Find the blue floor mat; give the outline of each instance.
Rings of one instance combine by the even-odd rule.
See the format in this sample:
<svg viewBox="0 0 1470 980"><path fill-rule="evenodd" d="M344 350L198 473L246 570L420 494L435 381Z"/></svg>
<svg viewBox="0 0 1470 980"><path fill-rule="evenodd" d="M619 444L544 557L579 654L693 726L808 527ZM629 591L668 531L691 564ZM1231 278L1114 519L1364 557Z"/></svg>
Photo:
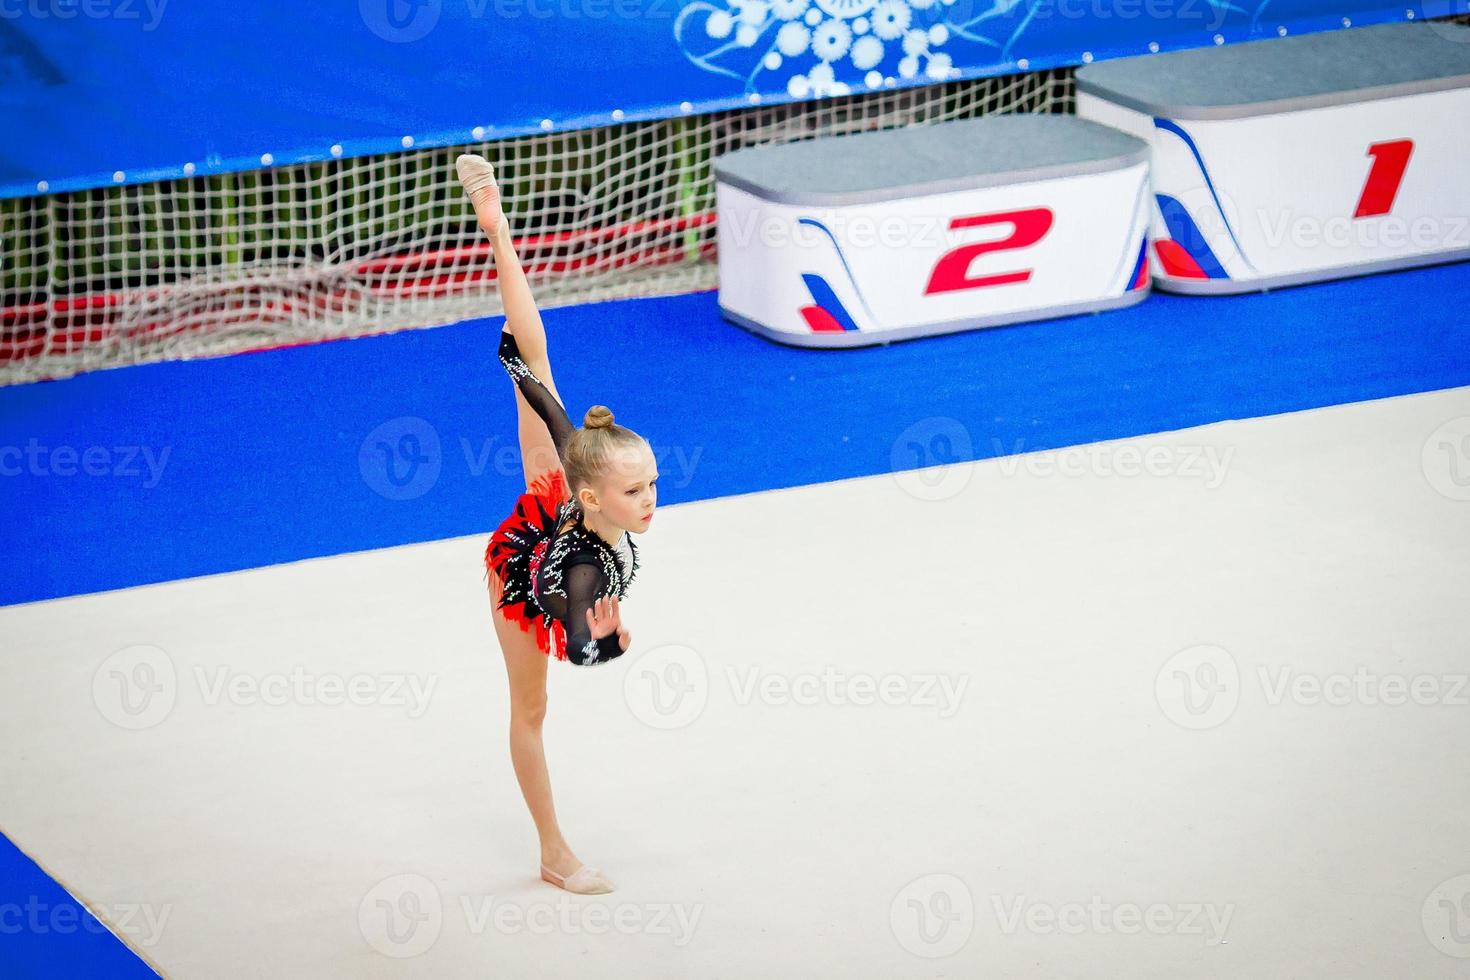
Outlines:
<svg viewBox="0 0 1470 980"><path fill-rule="evenodd" d="M10 980L54 980L58 978L154 978L158 976L99 921L84 904L71 896L4 836L0 835L0 924L0 976ZM120 928L134 929L146 939L156 934L142 927L145 918L140 910L121 906L101 911L118 921ZM155 924L166 925L167 909L150 909Z"/></svg>
<svg viewBox="0 0 1470 980"><path fill-rule="evenodd" d="M661 505L1069 445L1470 384L1470 321L1459 298L1470 293L1468 262L1235 297L1155 296L1124 310L842 351L817 351L771 344L719 318L715 292L546 309L556 383L575 421L595 402L647 437L659 458ZM512 387L495 357L501 317L440 327L199 361L151 364L0 390L0 507L12 523L0 546L0 604L13 604L492 530L522 489Z"/></svg>

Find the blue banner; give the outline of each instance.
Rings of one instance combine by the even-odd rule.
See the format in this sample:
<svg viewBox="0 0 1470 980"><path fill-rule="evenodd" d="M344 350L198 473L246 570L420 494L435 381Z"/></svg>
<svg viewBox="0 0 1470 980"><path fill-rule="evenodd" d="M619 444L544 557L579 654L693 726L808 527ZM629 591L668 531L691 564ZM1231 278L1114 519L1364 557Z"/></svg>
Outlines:
<svg viewBox="0 0 1470 980"><path fill-rule="evenodd" d="M1470 0L1121 0L340 0L322 4L154 0L0 0L0 196L14 197L470 142L520 135L1048 68L1128 55L1454 13L1470 8Z"/></svg>

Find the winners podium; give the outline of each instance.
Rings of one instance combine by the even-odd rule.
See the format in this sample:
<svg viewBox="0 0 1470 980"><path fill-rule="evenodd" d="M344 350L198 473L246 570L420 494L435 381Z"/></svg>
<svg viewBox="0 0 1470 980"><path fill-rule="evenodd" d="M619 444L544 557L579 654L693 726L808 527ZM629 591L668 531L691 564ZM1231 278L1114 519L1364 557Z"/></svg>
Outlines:
<svg viewBox="0 0 1470 980"><path fill-rule="evenodd" d="M850 347L1119 307L1142 300L1150 290L1145 238L1151 205L1148 189L1149 143L1109 126L1066 115L1021 114L993 116L741 149L714 160L718 216L719 308L726 318L774 341L809 347Z"/></svg>
<svg viewBox="0 0 1470 980"><path fill-rule="evenodd" d="M1083 66L1077 73L1077 115L1138 136L1152 146L1154 278L1162 290L1187 293L1234 293L1467 258L1470 248L1470 27L1444 22L1409 22L1120 59Z"/></svg>

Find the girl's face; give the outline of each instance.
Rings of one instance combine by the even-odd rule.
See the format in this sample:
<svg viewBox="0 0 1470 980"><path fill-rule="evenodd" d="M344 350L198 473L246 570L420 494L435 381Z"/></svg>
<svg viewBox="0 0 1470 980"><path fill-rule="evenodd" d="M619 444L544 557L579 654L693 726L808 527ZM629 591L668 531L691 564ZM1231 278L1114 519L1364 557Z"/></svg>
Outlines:
<svg viewBox="0 0 1470 980"><path fill-rule="evenodd" d="M646 444L618 451L610 462L609 471L604 474L596 489L598 508L600 513L618 527L631 533L641 533L649 528L657 500L658 468L652 452Z"/></svg>

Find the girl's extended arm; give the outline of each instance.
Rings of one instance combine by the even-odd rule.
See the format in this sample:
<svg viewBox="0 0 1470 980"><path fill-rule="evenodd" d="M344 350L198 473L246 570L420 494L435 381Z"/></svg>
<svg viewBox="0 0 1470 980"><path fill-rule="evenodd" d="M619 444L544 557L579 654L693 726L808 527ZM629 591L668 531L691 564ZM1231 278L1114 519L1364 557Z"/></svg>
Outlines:
<svg viewBox="0 0 1470 980"><path fill-rule="evenodd" d="M601 568L591 563L575 563L566 568L564 585L566 596L564 615L557 617L562 621L566 634L568 660L578 665L594 665L616 658L624 652L620 631L616 629L601 638L593 638L588 616L598 596L606 586L607 580ZM561 604L553 600L548 604L553 607Z"/></svg>

